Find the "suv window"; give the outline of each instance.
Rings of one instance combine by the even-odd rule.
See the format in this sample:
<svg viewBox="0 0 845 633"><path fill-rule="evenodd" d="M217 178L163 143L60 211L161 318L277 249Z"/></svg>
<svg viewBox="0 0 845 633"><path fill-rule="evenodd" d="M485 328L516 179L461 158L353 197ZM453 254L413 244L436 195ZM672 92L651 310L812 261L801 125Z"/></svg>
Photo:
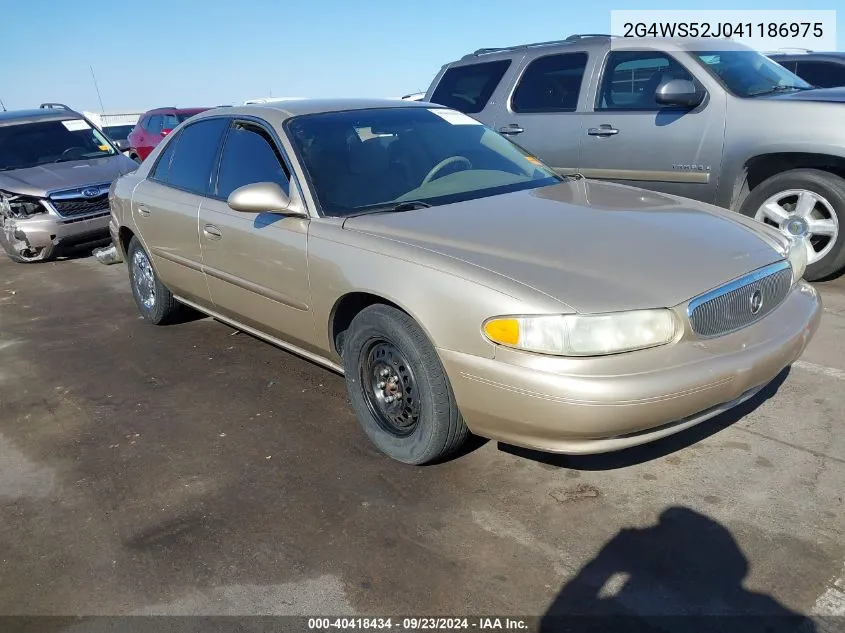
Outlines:
<svg viewBox="0 0 845 633"><path fill-rule="evenodd" d="M208 195L210 188L211 176L216 159L222 136L228 125L228 120L224 118L213 118L199 121L184 128L179 136L179 142L171 160L166 182L170 185L202 195Z"/></svg>
<svg viewBox="0 0 845 633"><path fill-rule="evenodd" d="M158 159L157 163L151 171L149 178L163 183L167 183L170 165L172 158L179 140L179 133L168 140Z"/></svg>
<svg viewBox="0 0 845 633"><path fill-rule="evenodd" d="M217 195L226 199L235 189L248 184L259 182L274 182L280 185L285 192L289 193L289 183L287 170L271 136L259 125L237 122L227 136L221 158L217 182Z"/></svg>
<svg viewBox="0 0 845 633"><path fill-rule="evenodd" d="M441 78L432 95L431 101L465 113L477 113L483 110L512 61L506 59L476 64L457 66L448 69Z"/></svg>
<svg viewBox="0 0 845 633"><path fill-rule="evenodd" d="M845 64L838 64L830 62L816 61L799 61L797 73L804 80L813 85L824 88L845 86Z"/></svg>
<svg viewBox="0 0 845 633"><path fill-rule="evenodd" d="M153 134L158 134L162 129L162 115L151 115L147 121L145 128L147 131Z"/></svg>
<svg viewBox="0 0 845 633"><path fill-rule="evenodd" d="M656 90L661 83L670 79L682 79L694 81L692 75L675 59L662 52L648 51L613 51L608 56L603 75L597 108L601 110L656 110L667 107L657 103L655 99Z"/></svg>
<svg viewBox="0 0 845 633"><path fill-rule="evenodd" d="M585 52L544 56L532 61L525 70L511 98L511 109L515 112L573 112L576 108L588 58Z"/></svg>

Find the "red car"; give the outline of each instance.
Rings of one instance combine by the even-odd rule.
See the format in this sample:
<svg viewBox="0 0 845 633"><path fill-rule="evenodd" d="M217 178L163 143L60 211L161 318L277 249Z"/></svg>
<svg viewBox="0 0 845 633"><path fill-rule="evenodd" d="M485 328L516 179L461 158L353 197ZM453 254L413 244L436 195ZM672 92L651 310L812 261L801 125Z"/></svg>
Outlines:
<svg viewBox="0 0 845 633"><path fill-rule="evenodd" d="M162 139L184 120L209 108L186 108L164 107L148 111L143 115L128 136L129 156L139 162L145 159Z"/></svg>

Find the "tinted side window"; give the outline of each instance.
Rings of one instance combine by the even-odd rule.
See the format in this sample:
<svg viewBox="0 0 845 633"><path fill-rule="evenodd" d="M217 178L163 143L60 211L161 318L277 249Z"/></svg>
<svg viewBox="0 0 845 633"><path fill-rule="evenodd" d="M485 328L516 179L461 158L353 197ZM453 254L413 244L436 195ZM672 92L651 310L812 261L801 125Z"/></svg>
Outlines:
<svg viewBox="0 0 845 633"><path fill-rule="evenodd" d="M168 179L170 164L179 139L179 134L168 140L155 165L150 173L149 178L163 183L167 183Z"/></svg>
<svg viewBox="0 0 845 633"><path fill-rule="evenodd" d="M244 185L259 182L274 182L280 185L285 192L289 193L289 181L287 171L271 137L264 129L259 126L246 123L236 123L226 139L218 172L217 195L226 199L235 189Z"/></svg>
<svg viewBox="0 0 845 633"><path fill-rule="evenodd" d="M202 195L208 195L210 188L211 176L215 163L222 136L228 125L228 120L223 118L213 118L199 121L183 129L180 135L178 147L172 158L168 178L168 184Z"/></svg>
<svg viewBox="0 0 845 633"><path fill-rule="evenodd" d="M162 116L162 120L161 129L167 129L171 130L178 126L180 122L179 118L174 114L167 114Z"/></svg>
<svg viewBox="0 0 845 633"><path fill-rule="evenodd" d="M813 61L800 61L798 64L798 69L796 73L807 82L816 86L824 88L845 86L845 64L838 64L829 62Z"/></svg>
<svg viewBox="0 0 845 633"><path fill-rule="evenodd" d="M575 112L588 57L587 53L569 53L546 56L536 59L529 64L522 76L511 99L511 107L514 112Z"/></svg>
<svg viewBox="0 0 845 633"><path fill-rule="evenodd" d="M478 113L484 108L511 63L510 59L483 63L452 67L443 74L431 98L432 102L466 113Z"/></svg>
<svg viewBox="0 0 845 633"><path fill-rule="evenodd" d="M163 119L162 115L153 115L150 120L148 131L154 134L157 134L161 132L162 128Z"/></svg>
<svg viewBox="0 0 845 633"><path fill-rule="evenodd" d="M604 70L597 108L603 110L655 110L667 107L657 103L655 97L657 86L670 79L682 79L694 81L690 73L678 62L664 53L648 51L616 51L609 54Z"/></svg>

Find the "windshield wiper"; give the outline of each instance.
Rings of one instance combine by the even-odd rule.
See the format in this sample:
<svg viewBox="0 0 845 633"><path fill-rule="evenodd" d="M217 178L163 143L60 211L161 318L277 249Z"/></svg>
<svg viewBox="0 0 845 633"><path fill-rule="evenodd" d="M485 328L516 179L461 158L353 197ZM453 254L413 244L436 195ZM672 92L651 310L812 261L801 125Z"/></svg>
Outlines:
<svg viewBox="0 0 845 633"><path fill-rule="evenodd" d="M805 87L801 86L789 85L777 85L769 89L757 92L749 93L749 96L758 96L793 90L800 91L807 90L811 90L815 88L812 86Z"/></svg>
<svg viewBox="0 0 845 633"><path fill-rule="evenodd" d="M368 215L401 212L414 210L431 207L432 205L422 201L417 200L415 201L405 201L390 205L372 208L348 215L345 217L356 217L364 215Z"/></svg>

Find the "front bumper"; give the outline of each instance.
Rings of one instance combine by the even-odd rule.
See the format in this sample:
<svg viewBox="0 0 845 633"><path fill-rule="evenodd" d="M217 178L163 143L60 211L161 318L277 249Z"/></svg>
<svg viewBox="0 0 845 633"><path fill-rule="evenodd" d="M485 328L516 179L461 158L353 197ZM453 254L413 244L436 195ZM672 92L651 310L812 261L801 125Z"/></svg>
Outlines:
<svg viewBox="0 0 845 633"><path fill-rule="evenodd" d="M821 300L816 290L804 281L798 283L779 307L754 325L721 337L705 341L688 339L653 349L591 359L568 359L544 356L497 348L495 360L438 349L463 417L472 433L511 444L550 452L588 454L618 450L645 443L682 431L747 400L800 357L819 325L821 317Z"/></svg>
<svg viewBox="0 0 845 633"><path fill-rule="evenodd" d="M7 250L15 248L16 244L31 248L37 248L55 245L60 249L75 247L107 241L109 237L109 232L108 228L109 218L108 214L85 218L74 218L64 219L48 213L44 213L26 218L19 218L7 219L7 224L14 240L2 240Z"/></svg>

